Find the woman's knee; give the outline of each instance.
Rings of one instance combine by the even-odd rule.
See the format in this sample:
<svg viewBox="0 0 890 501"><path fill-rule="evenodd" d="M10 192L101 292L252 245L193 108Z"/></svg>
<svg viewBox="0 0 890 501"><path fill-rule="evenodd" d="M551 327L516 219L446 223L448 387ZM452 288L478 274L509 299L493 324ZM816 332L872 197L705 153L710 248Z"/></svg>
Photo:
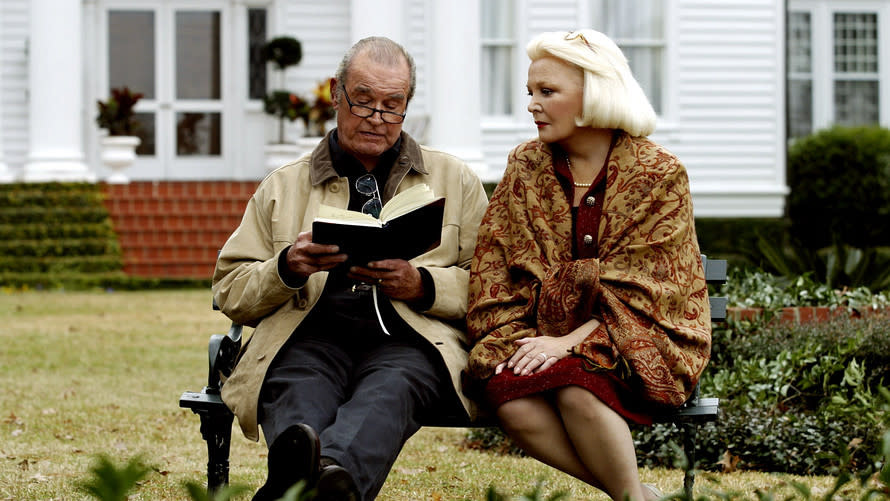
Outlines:
<svg viewBox="0 0 890 501"><path fill-rule="evenodd" d="M583 387L571 385L560 389L556 392L555 401L557 406L562 414L568 413L597 414L609 409L595 394Z"/></svg>
<svg viewBox="0 0 890 501"><path fill-rule="evenodd" d="M531 397L525 397L507 401L497 408L497 416L503 428L508 431L522 431L534 428L534 423L538 421L539 416L541 412L541 400Z"/></svg>

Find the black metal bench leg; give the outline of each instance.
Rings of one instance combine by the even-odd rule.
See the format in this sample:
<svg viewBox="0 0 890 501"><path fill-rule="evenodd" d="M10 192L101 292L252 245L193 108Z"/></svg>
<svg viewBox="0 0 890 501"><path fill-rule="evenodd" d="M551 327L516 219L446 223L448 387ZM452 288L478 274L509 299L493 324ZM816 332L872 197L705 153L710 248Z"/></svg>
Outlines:
<svg viewBox="0 0 890 501"><path fill-rule="evenodd" d="M697 424L682 424L683 448L688 462L688 466L684 474L684 490L687 500L693 501L696 461L696 438Z"/></svg>
<svg viewBox="0 0 890 501"><path fill-rule="evenodd" d="M207 442L208 457L207 472L207 489L210 494L229 484L229 463L231 432L234 415L226 409L225 412L218 411L200 412L202 438Z"/></svg>

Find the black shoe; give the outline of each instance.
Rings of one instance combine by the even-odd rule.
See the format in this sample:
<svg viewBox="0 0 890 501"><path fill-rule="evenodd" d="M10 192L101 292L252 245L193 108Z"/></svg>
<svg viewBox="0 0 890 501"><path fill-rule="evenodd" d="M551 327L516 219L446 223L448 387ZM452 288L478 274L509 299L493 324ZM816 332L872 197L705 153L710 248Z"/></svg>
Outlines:
<svg viewBox="0 0 890 501"><path fill-rule="evenodd" d="M274 501L280 499L289 488L301 480L306 481L305 492L311 489L317 480L319 465L320 445L318 437L314 430L309 426L304 424L296 424L286 429L274 442L269 448L268 459L268 475L266 483L257 492L251 501Z"/></svg>
<svg viewBox="0 0 890 501"><path fill-rule="evenodd" d="M337 465L330 465L324 467L321 471L316 485L317 493L316 501L361 501L361 495L350 473L344 467Z"/></svg>

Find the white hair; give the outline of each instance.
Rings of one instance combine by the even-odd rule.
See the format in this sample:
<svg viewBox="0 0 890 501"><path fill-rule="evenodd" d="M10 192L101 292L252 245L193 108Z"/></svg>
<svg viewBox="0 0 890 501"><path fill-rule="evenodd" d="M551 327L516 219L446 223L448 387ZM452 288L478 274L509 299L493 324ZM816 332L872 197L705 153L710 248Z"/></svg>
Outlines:
<svg viewBox="0 0 890 501"><path fill-rule="evenodd" d="M533 38L526 47L527 53L532 61L551 56L580 68L584 75L582 116L576 118L576 125L600 128L621 129L633 136L647 136L655 130L656 114L645 94L632 74L626 58L618 46L604 34L591 29L585 29L572 32L545 32Z"/></svg>

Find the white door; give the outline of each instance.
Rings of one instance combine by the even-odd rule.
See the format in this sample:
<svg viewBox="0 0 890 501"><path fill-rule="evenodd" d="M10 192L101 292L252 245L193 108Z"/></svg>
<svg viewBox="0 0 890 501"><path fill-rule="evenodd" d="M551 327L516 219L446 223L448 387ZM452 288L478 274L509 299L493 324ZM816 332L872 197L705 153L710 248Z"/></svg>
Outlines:
<svg viewBox="0 0 890 501"><path fill-rule="evenodd" d="M132 179L173 180L230 178L233 172L233 148L225 138L232 125L231 111L239 109L236 97L225 86L230 67L224 48L230 38L228 2L221 0L205 0L195 1L173 0L145 2L119 0L105 3L100 12L100 29L104 30L105 48L106 90L126 86L145 95L136 107L142 140L136 164L128 174Z"/></svg>

